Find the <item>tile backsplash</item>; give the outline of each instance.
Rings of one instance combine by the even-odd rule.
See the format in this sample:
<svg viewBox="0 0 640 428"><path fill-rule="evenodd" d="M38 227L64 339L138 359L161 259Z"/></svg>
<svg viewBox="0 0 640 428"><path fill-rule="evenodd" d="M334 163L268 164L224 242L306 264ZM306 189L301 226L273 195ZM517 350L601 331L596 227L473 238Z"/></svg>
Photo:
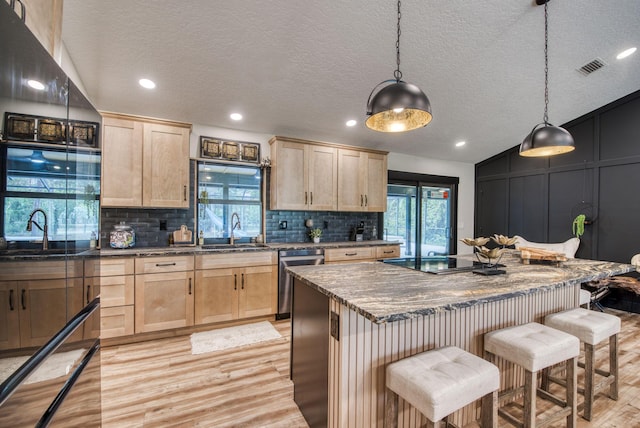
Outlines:
<svg viewBox="0 0 640 428"><path fill-rule="evenodd" d="M267 242L310 242L311 240L308 235L309 229L305 225L305 220L309 219L313 220L313 227L324 230L320 241L329 242L348 241L353 229L362 222L364 226L364 240L372 240L372 228L378 224L378 213L343 212L288 211L268 211L266 213L266 236ZM281 222L286 222L287 228L282 230L280 227Z"/></svg>

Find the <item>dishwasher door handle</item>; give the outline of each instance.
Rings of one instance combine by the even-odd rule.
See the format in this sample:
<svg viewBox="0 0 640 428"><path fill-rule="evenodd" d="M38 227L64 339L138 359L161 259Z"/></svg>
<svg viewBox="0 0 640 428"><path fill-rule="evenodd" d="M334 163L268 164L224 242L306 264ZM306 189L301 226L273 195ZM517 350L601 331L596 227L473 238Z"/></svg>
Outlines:
<svg viewBox="0 0 640 428"><path fill-rule="evenodd" d="M292 257L280 258L280 262L286 265L288 263L286 262L303 261L310 261L319 260L323 262L324 260L324 256L296 256Z"/></svg>

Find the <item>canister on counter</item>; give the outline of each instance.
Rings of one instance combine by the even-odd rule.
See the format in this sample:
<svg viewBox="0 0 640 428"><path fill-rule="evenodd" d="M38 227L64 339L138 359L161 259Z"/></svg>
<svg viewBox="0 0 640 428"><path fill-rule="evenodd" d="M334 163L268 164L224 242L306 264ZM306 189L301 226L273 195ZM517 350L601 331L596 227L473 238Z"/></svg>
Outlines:
<svg viewBox="0 0 640 428"><path fill-rule="evenodd" d="M110 232L110 248L129 248L135 246L135 233L132 227L128 225L123 221L119 223L121 224L114 225L114 230Z"/></svg>

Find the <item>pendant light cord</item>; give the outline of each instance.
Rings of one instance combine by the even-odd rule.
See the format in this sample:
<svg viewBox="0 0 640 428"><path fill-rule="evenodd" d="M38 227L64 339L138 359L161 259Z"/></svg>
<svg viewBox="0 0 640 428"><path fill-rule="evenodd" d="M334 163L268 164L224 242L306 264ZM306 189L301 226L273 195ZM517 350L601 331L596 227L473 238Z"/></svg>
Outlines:
<svg viewBox="0 0 640 428"><path fill-rule="evenodd" d="M544 115L543 119L546 126L548 123L548 105L549 101L548 82L548 8L548 0L544 3L544 16L545 20L544 22L545 36L544 45L545 67L544 71L545 75L545 91L544 96L545 100Z"/></svg>
<svg viewBox="0 0 640 428"><path fill-rule="evenodd" d="M397 82L401 82L400 81L402 77L402 73L400 70L400 43L401 29L400 25L401 17L401 13L400 9L402 1L398 0L397 5L397 30L396 53L397 57L396 60L397 64L397 68L394 72L394 76Z"/></svg>

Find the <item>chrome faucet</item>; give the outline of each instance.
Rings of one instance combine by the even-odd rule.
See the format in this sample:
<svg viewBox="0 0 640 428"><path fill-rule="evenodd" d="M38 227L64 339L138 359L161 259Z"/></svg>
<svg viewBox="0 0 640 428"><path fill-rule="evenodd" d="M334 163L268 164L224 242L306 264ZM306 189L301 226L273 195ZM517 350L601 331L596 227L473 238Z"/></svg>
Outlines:
<svg viewBox="0 0 640 428"><path fill-rule="evenodd" d="M230 245L234 245L235 238L234 237L234 231L236 228L240 231L241 227L239 216L236 212L233 212L231 217L231 221L232 227L230 235ZM234 216L237 220L235 224L234 222Z"/></svg>
<svg viewBox="0 0 640 428"><path fill-rule="evenodd" d="M31 212L29 219L27 224L26 231L31 232L32 230L32 224L35 224L37 228L43 232L42 246L42 250L48 250L48 232L47 215L42 209L38 208ZM41 212L44 217L44 225L42 228L33 218L37 212Z"/></svg>

